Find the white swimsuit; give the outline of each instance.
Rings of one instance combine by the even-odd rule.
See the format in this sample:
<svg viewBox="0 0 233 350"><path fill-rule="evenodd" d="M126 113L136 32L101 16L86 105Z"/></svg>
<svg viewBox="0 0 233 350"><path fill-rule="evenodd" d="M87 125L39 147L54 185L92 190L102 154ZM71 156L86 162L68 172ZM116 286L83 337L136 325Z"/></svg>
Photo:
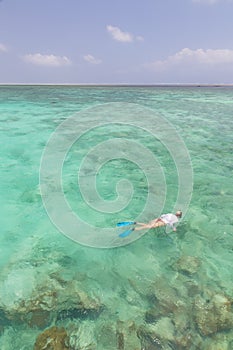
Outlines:
<svg viewBox="0 0 233 350"><path fill-rule="evenodd" d="M160 218L165 224L171 226L169 227L174 228L174 226L178 221L178 219L176 215L169 213L168 214L164 214L160 216Z"/></svg>

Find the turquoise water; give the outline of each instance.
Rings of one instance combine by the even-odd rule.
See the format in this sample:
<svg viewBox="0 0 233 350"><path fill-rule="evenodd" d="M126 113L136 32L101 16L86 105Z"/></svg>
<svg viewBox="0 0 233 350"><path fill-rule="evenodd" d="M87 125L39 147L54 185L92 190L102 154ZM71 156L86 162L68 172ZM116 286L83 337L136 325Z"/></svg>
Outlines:
<svg viewBox="0 0 233 350"><path fill-rule="evenodd" d="M53 326L64 327L67 334L66 349L216 349L233 349L233 316L232 303L233 293L232 274L233 252L233 165L232 161L233 145L233 87L95 87L59 86L0 86L1 142L1 225L2 229L0 251L1 276L0 283L0 348L5 350L32 349L38 336L45 330ZM162 212L172 211L175 205L177 194L186 184L179 185L176 163L164 144L145 129L151 125L159 130L160 122L153 115L166 119L177 132L188 150L193 173L193 186L191 203L178 203L185 208L185 215L176 232L165 233L164 229L152 230L129 244L109 249L99 249L80 244L64 236L51 221L43 205L40 189L40 172L41 158L49 137L61 123L74 116L80 130L98 120L105 124L89 130L72 144L65 157L61 176L64 195L72 211L83 221L95 227L95 238L97 242L103 227L118 239L119 229L115 229L116 222L124 220L134 220L139 217L150 193L155 194L155 203L149 205L146 213L142 215L142 220L150 220ZM106 163L103 151L90 154L100 163L95 180L96 189L107 204L100 211L95 206L96 197L91 197L93 191L93 162L87 163L83 176L91 206L86 204L76 176L86 154L98 145L109 140L111 145L105 149L112 159ZM134 126L126 104L134 107L135 115L146 128ZM141 144L155 156L156 167L153 173L149 153L138 151L136 143ZM90 230L86 227L77 231L77 237L88 237ZM111 143L113 138L123 142L118 155L114 158L118 145ZM114 124L117 120L116 110L124 116L124 124ZM107 113L96 115L96 108L107 105ZM120 196L117 190L117 183L123 178L128 181L119 188ZM142 170L131 158L142 161ZM174 152L180 153L180 147L174 142ZM53 171L54 163L52 158L49 170ZM152 186L148 182L151 176L154 182ZM64 135L73 131L65 128ZM134 147L129 146L129 142L136 142ZM92 107L90 115L85 112Z"/></svg>

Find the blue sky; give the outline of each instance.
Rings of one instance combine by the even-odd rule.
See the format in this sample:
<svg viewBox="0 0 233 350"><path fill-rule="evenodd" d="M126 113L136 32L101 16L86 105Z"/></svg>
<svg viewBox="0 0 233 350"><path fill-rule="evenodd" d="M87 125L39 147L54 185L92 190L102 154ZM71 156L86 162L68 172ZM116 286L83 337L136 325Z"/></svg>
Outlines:
<svg viewBox="0 0 233 350"><path fill-rule="evenodd" d="M226 84L233 83L233 0L107 0L0 0L0 83L17 83L112 84L148 84L191 83Z"/></svg>

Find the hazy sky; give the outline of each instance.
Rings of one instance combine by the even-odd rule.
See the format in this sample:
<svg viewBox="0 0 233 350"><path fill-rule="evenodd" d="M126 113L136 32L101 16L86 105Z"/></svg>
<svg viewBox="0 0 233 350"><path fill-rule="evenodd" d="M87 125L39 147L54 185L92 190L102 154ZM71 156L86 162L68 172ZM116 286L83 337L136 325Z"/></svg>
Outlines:
<svg viewBox="0 0 233 350"><path fill-rule="evenodd" d="M0 83L85 83L110 84L118 83L141 84L172 83L233 83L233 0L92 0L0 0Z"/></svg>

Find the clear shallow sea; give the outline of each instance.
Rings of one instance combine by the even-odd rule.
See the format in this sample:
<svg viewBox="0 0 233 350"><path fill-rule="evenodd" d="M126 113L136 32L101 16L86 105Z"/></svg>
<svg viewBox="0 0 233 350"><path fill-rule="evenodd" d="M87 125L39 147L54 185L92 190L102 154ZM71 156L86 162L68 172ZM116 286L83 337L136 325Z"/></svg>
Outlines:
<svg viewBox="0 0 233 350"><path fill-rule="evenodd" d="M0 265L1 269L0 286L0 348L5 350L32 349L40 334L53 326L64 327L66 334L66 347L57 334L62 349L128 349L218 349L229 350L233 348L233 275L232 271L233 257L233 161L233 87L102 87L52 86L0 86L1 156L1 226ZM112 109L116 102L122 104L128 103L150 109L170 122L183 140L189 152L193 171L193 189L192 198L186 214L175 233L166 233L163 229L153 230L130 244L118 248L106 249L93 248L78 244L61 234L50 220L43 206L39 184L39 174L41 157L48 139L57 126L71 116L76 115L81 125L89 124L84 112L88 108L110 103ZM145 135L144 131L120 125L110 124L100 130L94 129L82 136L80 145L74 144L66 158L63 171L63 190L72 210L85 221L97 227L96 233L103 227L114 227L118 221L133 219L139 215L149 191L155 191L159 202L160 188L147 189L147 176L131 162L126 159L113 159L99 168L96 182L100 195L106 200L116 200L116 184L122 177L131 182L134 192L130 203L115 213L106 213L93 210L86 205L80 192L77 180L77 167L82 161L83 154L92 146L112 137L133 139L151 150L163 170L166 184L166 193L163 212L171 211L176 199L178 178L175 165L164 146L152 137ZM145 125L153 122L145 113L142 118ZM154 208L150 207L147 219L153 219ZM39 348L51 337L45 335ZM114 123L104 115L103 122ZM127 122L127 108L123 119ZM117 238L120 229L115 229ZM89 232L80 232L85 236Z"/></svg>

